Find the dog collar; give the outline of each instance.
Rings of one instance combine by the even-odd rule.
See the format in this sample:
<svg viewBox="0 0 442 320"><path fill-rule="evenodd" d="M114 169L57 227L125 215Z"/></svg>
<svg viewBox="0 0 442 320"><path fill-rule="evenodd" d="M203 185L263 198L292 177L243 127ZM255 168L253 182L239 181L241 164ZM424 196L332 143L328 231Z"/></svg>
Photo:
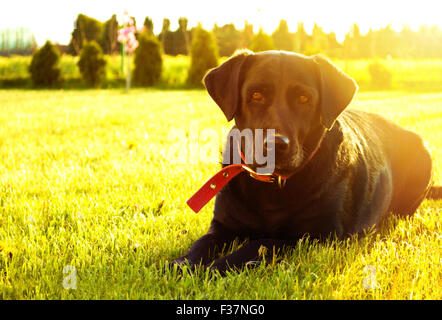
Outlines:
<svg viewBox="0 0 442 320"><path fill-rule="evenodd" d="M270 174L259 174L245 164L232 164L223 168L213 176L191 197L186 202L189 207L196 213L197 213L229 182L237 175L243 172L248 172L251 177L259 181L271 183L276 182L281 189L285 186L287 180L295 173L299 171L298 170L287 176L282 176L275 172ZM300 169L304 167L314 156L319 149L324 136L323 134L314 151L312 152L307 160ZM244 154L240 151L241 158L245 163Z"/></svg>

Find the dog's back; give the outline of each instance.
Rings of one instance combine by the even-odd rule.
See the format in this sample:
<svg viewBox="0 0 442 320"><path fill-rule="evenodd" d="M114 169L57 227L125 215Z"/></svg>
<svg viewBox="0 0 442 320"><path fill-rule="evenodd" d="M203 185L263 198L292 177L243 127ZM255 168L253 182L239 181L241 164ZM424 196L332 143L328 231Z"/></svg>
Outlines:
<svg viewBox="0 0 442 320"><path fill-rule="evenodd" d="M387 214L391 212L401 215L412 215L430 190L432 196L441 190L430 189L432 159L421 138L416 134L404 129L377 115L355 110L346 110L357 89L356 83L325 58L321 56L308 57L287 52L270 51L257 54L244 52L233 57L208 73L204 80L208 92L221 109L229 121L235 118L235 124L239 130L266 129L276 130L269 140L275 142L275 146L267 145L265 139L257 144L269 151L275 151L275 169L272 175L278 183L266 183L245 172L255 172L259 165L255 163L247 163L249 169L235 175L216 197L214 215L209 231L193 244L188 253L172 262L179 265L187 261L193 266L199 263L209 264L216 248L221 248L233 242L236 237L248 237L252 240L233 253L214 261L210 268L225 272L229 266L240 267L251 261L259 259L261 248L268 249L265 258L271 258L270 254L285 246L293 246L299 238L305 235L322 238L333 234L342 237L361 232L380 223ZM237 152L245 154L241 146Z"/></svg>
<svg viewBox="0 0 442 320"><path fill-rule="evenodd" d="M394 123L378 115L357 110L347 110L338 121L345 123L348 127L355 126L354 132L361 135L358 141L370 139L366 152L373 154L377 149L381 148L386 161L384 165L388 165L391 171L392 185L392 198L388 211L400 215L408 215L413 214L425 196L430 187L432 170L432 158L421 137L415 133L405 129ZM375 157L372 161L376 162Z"/></svg>

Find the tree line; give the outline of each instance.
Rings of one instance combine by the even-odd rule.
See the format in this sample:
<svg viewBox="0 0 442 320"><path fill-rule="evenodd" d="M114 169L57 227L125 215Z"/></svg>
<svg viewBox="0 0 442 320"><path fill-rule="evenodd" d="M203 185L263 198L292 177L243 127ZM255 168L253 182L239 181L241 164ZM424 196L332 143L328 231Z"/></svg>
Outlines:
<svg viewBox="0 0 442 320"><path fill-rule="evenodd" d="M242 48L248 48L254 51L260 51L273 49L294 51L308 55L322 53L331 57L352 59L367 58L437 58L442 57L442 31L436 26L422 26L417 30L412 30L409 26L404 26L401 31L396 31L389 25L377 30L370 29L368 33L362 34L357 23L351 27L343 42L339 42L334 32L325 32L321 26L315 24L311 33L306 32L303 22L298 23L296 32L290 32L287 21L281 20L276 30L271 34L267 34L261 29L255 32L252 24L245 21L243 29L237 29L234 24L226 24L222 26L215 24L211 31L216 42L219 56L229 56L236 50ZM68 54L79 55L84 42L96 41L101 47L105 54L118 54L121 49L117 40L118 22L115 14L109 20L102 22L83 14L78 14L68 49ZM160 34L155 35L153 29L153 20L147 16L139 29L157 38L160 42L164 53L170 55L188 55L196 27L188 28L188 19L184 17L179 18L177 30L172 31L170 27L170 20L165 17Z"/></svg>
<svg viewBox="0 0 442 320"><path fill-rule="evenodd" d="M134 52L133 67L131 67L130 59L125 71L128 82L132 74L135 86L145 87L155 85L161 78L163 67L163 52L160 41L150 32L145 29L139 32ZM195 30L190 49L190 66L187 73L186 86L191 87L202 87L202 78L208 70L218 65L218 56L216 44L212 34L199 25ZM59 49L48 40L44 46L34 52L28 69L31 76L33 87L60 87L64 79L59 65L60 55ZM77 63L80 73L85 85L89 87L102 87L106 82L106 75L105 68L108 60L103 56L102 42L86 38L81 41L79 52L79 58ZM131 87L127 85L127 90Z"/></svg>
<svg viewBox="0 0 442 320"><path fill-rule="evenodd" d="M34 52L37 47L37 44L34 36L31 32L29 28L20 27L18 28L7 28L0 31L0 56L9 56L10 54L21 55L30 55Z"/></svg>

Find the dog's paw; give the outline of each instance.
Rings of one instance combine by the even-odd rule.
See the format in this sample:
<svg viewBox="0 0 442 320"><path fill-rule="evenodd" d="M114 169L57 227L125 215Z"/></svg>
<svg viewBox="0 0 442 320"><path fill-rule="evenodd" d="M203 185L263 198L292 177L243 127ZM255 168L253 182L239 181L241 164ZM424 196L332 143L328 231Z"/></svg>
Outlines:
<svg viewBox="0 0 442 320"><path fill-rule="evenodd" d="M169 266L173 268L175 266L180 267L186 265L190 265L190 264L189 260L185 257L184 256L179 258L178 258L174 260L169 263Z"/></svg>
<svg viewBox="0 0 442 320"><path fill-rule="evenodd" d="M222 257L212 262L211 264L205 265L204 269L214 273L219 273L222 277L226 276L228 271L234 271L232 272L239 271L234 267L236 266L230 266L225 257Z"/></svg>
<svg viewBox="0 0 442 320"><path fill-rule="evenodd" d="M250 269L255 268L261 265L262 261L258 260L255 260L245 261L239 264L229 264L229 263L226 258L221 258L208 265L207 264L204 268L209 270L212 272L217 272L222 276L226 276L228 272L238 273L242 271L240 270L246 269Z"/></svg>
<svg viewBox="0 0 442 320"><path fill-rule="evenodd" d="M176 271L178 274L182 274L185 272L189 273L193 273L197 271L201 264L200 263L196 263L192 260L187 257L184 256L177 259L176 259L169 263L165 265L165 268L172 272Z"/></svg>
<svg viewBox="0 0 442 320"><path fill-rule="evenodd" d="M249 268L253 268L257 267L261 265L262 261L258 260L251 260L245 263L245 267Z"/></svg>

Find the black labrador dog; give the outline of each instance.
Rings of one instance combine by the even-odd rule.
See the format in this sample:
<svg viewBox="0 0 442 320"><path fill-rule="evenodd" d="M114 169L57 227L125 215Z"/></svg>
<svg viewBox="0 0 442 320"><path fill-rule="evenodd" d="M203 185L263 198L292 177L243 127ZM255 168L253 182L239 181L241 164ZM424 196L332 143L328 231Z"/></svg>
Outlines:
<svg viewBox="0 0 442 320"><path fill-rule="evenodd" d="M282 175L290 175L282 189L278 184L258 181L245 172L238 175L219 192L215 201L214 217L207 233L194 243L186 254L171 263L179 265L187 263L194 267L200 264L223 273L230 268L237 269L266 255L270 259L275 251L287 246L295 245L298 240L307 234L312 238L322 238L334 235L340 238L359 233L378 224L390 213L406 216L413 214L430 189L432 169L432 158L419 135L402 128L378 115L356 110L345 110L358 88L354 80L342 72L325 57L318 55L310 57L283 51L270 51L258 53L243 51L209 72L204 79L206 89L230 122L233 118L238 129L275 129L276 171ZM216 251L232 243L237 238L248 238L249 242L233 253L212 261Z"/></svg>

